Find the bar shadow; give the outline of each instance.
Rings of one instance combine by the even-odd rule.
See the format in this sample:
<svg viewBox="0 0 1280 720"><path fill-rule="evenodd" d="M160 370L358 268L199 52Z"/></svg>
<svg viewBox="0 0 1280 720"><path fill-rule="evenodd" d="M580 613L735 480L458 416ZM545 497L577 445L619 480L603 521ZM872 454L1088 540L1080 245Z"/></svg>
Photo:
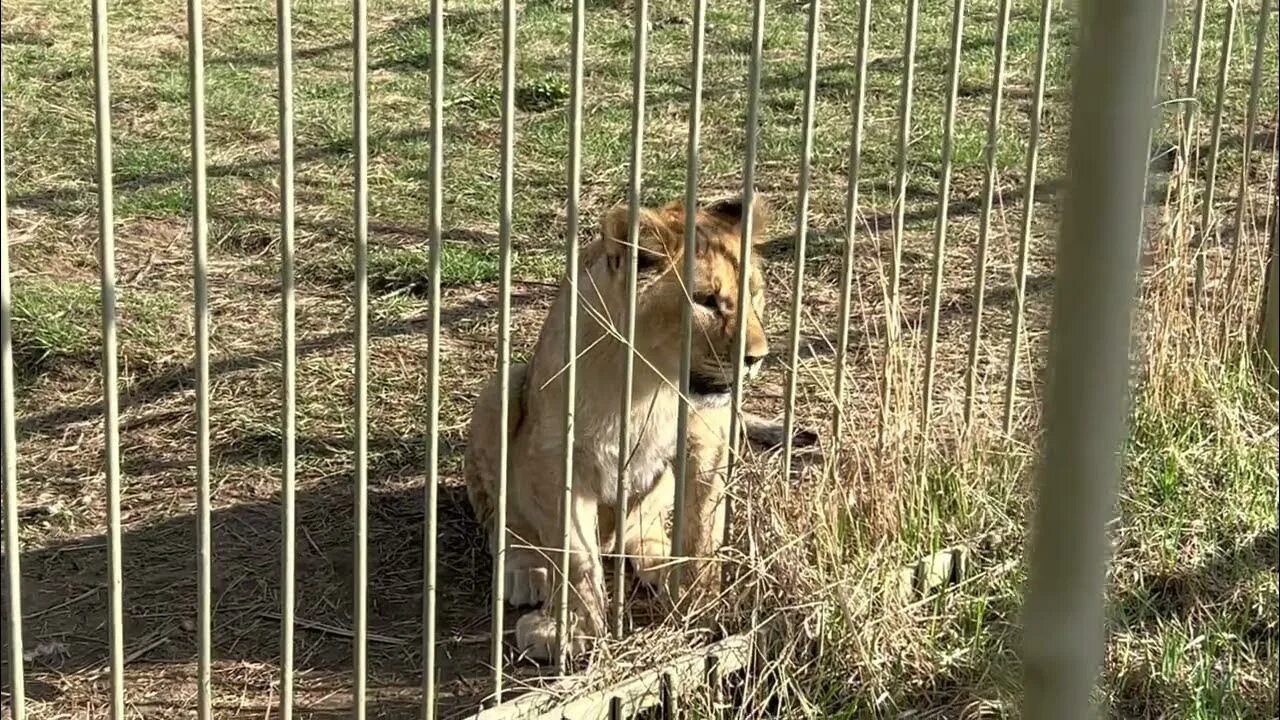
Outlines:
<svg viewBox="0 0 1280 720"><path fill-rule="evenodd" d="M121 412L149 404L164 396L191 390L195 384L195 369L193 363L179 367L162 369L121 387L119 397ZM56 434L69 425L102 418L103 408L101 401L55 408L26 415L17 421L19 437ZM278 353L272 352L212 359L209 372L214 376L246 370L259 369L278 362ZM446 328L471 321L491 311L491 303L484 297L476 297L441 308L441 325ZM351 344L353 337L351 330L341 330L298 342L297 357L324 353L337 347ZM430 319L422 316L395 323L374 326L370 330L371 338L386 338L425 333ZM96 358L84 358L87 363L96 362Z"/></svg>
<svg viewBox="0 0 1280 720"><path fill-rule="evenodd" d="M371 437L367 518L370 717L405 718L416 712L422 679L422 631L425 438ZM296 504L296 665L300 718L326 718L339 711L315 700L320 692L345 696L349 690L352 646L354 508L345 464L338 474L310 481L300 476ZM263 717L263 709L236 711L237 705L215 694L230 691L232 677L250 686L274 683L279 673L281 502L278 497L217 508L211 515L213 562L212 594L215 703L224 717ZM55 643L58 651L27 663L30 697L58 702L62 676L91 673L108 663L107 537L99 535L26 551L21 556L25 646ZM196 657L196 515L189 513L129 529L122 537L126 673L131 682L190 672ZM446 476L441 482L438 510L438 678L442 717L475 710L488 694L490 561L461 484ZM280 465L278 438L247 438L213 449L215 479L228 465ZM301 437L297 453L311 463L351 446L347 438ZM140 682L129 703L173 709L173 697L148 698L147 682ZM538 669L511 656L508 683L535 680ZM463 449L458 438L446 438L441 443L442 465L456 464ZM165 470L144 462L130 472ZM508 612L509 630L519 612Z"/></svg>

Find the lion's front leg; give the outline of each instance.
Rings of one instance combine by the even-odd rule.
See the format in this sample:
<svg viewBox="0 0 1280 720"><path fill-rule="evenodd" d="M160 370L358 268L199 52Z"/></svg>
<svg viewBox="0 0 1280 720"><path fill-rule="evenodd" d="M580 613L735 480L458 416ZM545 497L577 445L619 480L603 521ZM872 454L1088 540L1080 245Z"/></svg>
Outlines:
<svg viewBox="0 0 1280 720"><path fill-rule="evenodd" d="M579 494L573 498L570 517L568 582L570 654L581 652L591 639L602 636L606 629L605 620L606 604L603 568L598 537L598 506L594 496ZM556 642L556 620L561 608L561 596L558 585L553 591L551 602L544 605L544 609L523 616L517 624L517 645L521 651L534 660L546 661L554 657ZM543 528L542 543L548 548L559 548L562 544L558 521L555 528Z"/></svg>
<svg viewBox="0 0 1280 720"><path fill-rule="evenodd" d="M682 564L680 594L682 607L691 608L706 607L720 591L720 568L715 556L724 536L727 461L729 448L725 442L695 442L691 436L686 461L686 479L682 501L685 512L685 525L681 553L686 559Z"/></svg>
<svg viewBox="0 0 1280 720"><path fill-rule="evenodd" d="M659 593L660 598L669 590L668 579L671 563L671 540L667 529L675 499L675 484L673 468L668 464L662 470L650 491L636 501L628 511L625 534L625 551L640 581Z"/></svg>

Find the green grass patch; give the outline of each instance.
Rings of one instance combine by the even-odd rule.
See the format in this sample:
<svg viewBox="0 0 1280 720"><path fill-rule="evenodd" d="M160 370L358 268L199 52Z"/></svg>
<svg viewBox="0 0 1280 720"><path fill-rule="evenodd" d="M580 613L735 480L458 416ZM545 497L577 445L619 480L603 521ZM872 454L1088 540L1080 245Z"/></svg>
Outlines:
<svg viewBox="0 0 1280 720"><path fill-rule="evenodd" d="M424 297L430 290L430 253L424 248L375 247L370 249L367 268L370 291L376 294L404 294ZM500 279L500 256L495 250L445 243L441 257L440 276L441 288L493 283ZM345 257L333 257L304 261L299 272L304 280L336 286L346 286L354 282L354 260L349 254ZM512 260L513 277L520 280L547 282L554 280L563 270L563 261L557 254L534 252L514 252Z"/></svg>
<svg viewBox="0 0 1280 720"><path fill-rule="evenodd" d="M40 280L16 283L13 289L13 346L16 363L20 371L33 371L60 361L93 362L100 358L102 338L102 305L98 283L75 280L59 281ZM158 359L170 344L182 313L189 312L180 299L161 292L125 290L118 297L118 347L136 364Z"/></svg>

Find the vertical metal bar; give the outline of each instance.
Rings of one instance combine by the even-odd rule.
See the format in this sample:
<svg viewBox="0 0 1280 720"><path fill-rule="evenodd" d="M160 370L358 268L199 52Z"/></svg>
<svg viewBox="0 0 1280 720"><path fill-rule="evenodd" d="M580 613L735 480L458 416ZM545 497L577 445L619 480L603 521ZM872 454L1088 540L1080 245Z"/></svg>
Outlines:
<svg viewBox="0 0 1280 720"><path fill-rule="evenodd" d="M1045 444L1038 476L1025 613L1023 717L1033 720L1089 717L1091 697L1103 650L1103 593L1109 548L1106 526L1112 516L1125 427L1130 319L1135 287L1136 256L1131 244L1139 229L1144 143L1152 116L1148 100L1154 69L1158 1L1122 3L1092 0L1081 7L1081 37L1075 58L1071 138L1067 167L1068 187L1058 245L1057 277L1048 360L1051 368L1045 398Z"/></svg>
<svg viewBox="0 0 1280 720"><path fill-rule="evenodd" d="M368 295L368 95L367 0L353 0L353 47L354 110L353 129L356 156L354 200L355 240L355 411L355 444L354 511L355 517L353 599L354 608L353 669L354 679L353 704L355 720L364 720L366 715L367 675L368 574L367 553L368 529L367 487L368 481L368 374L369 368Z"/></svg>
<svg viewBox="0 0 1280 720"><path fill-rule="evenodd" d="M1209 237L1216 234L1210 226L1213 221L1213 207L1222 123L1236 20L1237 2L1227 2L1227 22L1220 52L1214 115L1212 125L1205 187L1202 198L1199 234L1195 255L1195 269L1192 314L1194 322L1199 322L1206 273L1205 244Z"/></svg>
<svg viewBox="0 0 1280 720"><path fill-rule="evenodd" d="M749 284L752 260L752 247L755 179L758 136L759 102L765 23L765 0L754 0L753 7L752 45L749 68L749 87L744 160L739 284L737 301L739 320L735 335L734 364L735 369L731 401L731 417L729 435L731 446L726 469L726 485L731 485L736 464L742 407L742 390L747 320L751 311ZM726 542L731 531L733 506L727 493L725 503L726 518L724 528Z"/></svg>
<svg viewBox="0 0 1280 720"><path fill-rule="evenodd" d="M1138 281L1141 285L1147 237L1147 207L1150 203L1149 190L1156 133L1163 121L1165 106L1161 101L1164 63L1164 38L1168 16L1168 0L1160 0L1159 24L1157 30L1152 90L1151 88L1152 118L1147 137L1142 186L1142 201L1139 207L1139 226L1135 253L1138 263ZM1130 337L1135 341L1140 340L1140 336L1133 332Z"/></svg>
<svg viewBox="0 0 1280 720"><path fill-rule="evenodd" d="M910 138L919 0L907 0L906 23L904 38L904 71L902 79L899 112L899 129L897 145L893 240L890 271L881 399L882 403L879 433L879 445L882 452L887 436L893 386L893 356L898 344L900 316L900 270L902 247L904 243L908 153Z"/></svg>
<svg viewBox="0 0 1280 720"><path fill-rule="evenodd" d="M100 287L102 310L102 369L104 417L104 462L107 488L110 640L111 719L124 719L123 590L121 535L121 477L119 443L119 414L113 187L112 146L106 0L94 0L92 21L93 55L95 78L95 138L99 208Z"/></svg>
<svg viewBox="0 0 1280 720"><path fill-rule="evenodd" d="M845 214L846 235L842 271L839 319L840 327L837 346L834 388L835 409L832 423L833 446L838 454L842 446L844 420L845 386L847 375L849 333L854 264L854 250L857 233L858 209L866 87L867 63L871 17L871 0L862 0L860 6L855 85L852 112L852 120Z"/></svg>
<svg viewBox="0 0 1280 720"><path fill-rule="evenodd" d="M503 689L503 639L505 600L503 583L507 549L507 492L509 456L508 420L509 416L511 315L511 249L512 235L516 50L517 18L515 0L503 0L502 71L502 120L500 162L500 205L499 232L500 254L498 366L500 380L499 445L499 468L496 504L497 548L494 560L491 664L493 676L493 703L501 704Z"/></svg>
<svg viewBox="0 0 1280 720"><path fill-rule="evenodd" d="M724 698L724 674L722 670L720 657L718 653L713 653L706 657L704 665L704 675L706 686L706 700L711 718L717 719L724 718L725 714L722 706Z"/></svg>
<svg viewBox="0 0 1280 720"><path fill-rule="evenodd" d="M634 8L634 37L632 67L633 99L631 125L632 129L629 185L628 246L628 261L626 277L625 337L628 350L624 355L623 386L620 402L619 445L615 534L615 571L612 592L613 633L620 638L623 632L623 614L625 587L625 539L628 485L626 481L632 443L630 422L634 372L636 324L635 320L640 233L639 223L643 161L643 146L645 122L645 82L647 51L648 0L636 0Z"/></svg>
<svg viewBox="0 0 1280 720"><path fill-rule="evenodd" d="M291 0L277 0L277 41L280 186L282 391L281 414L282 435L281 534L280 720L292 720L294 701L294 636L296 532L295 480L296 472L296 345L294 161L293 88L293 65Z"/></svg>
<svg viewBox="0 0 1280 720"><path fill-rule="evenodd" d="M1184 93L1189 102L1185 104L1183 136L1184 153L1187 163L1184 168L1193 179L1195 174L1189 171L1198 161L1198 151L1195 164L1191 160L1196 131L1195 126L1200 110L1198 97L1203 45L1204 26L1207 12L1207 0L1197 0L1193 23L1191 53L1189 64L1187 85Z"/></svg>
<svg viewBox="0 0 1280 720"><path fill-rule="evenodd" d="M4 541L9 643L9 659L12 720L25 720L24 657L22 635L21 587L19 522L17 507L17 453L12 344L12 305L8 248L7 177L4 148L4 116L3 101L0 97L0 375L0 417L3 459Z"/></svg>
<svg viewBox="0 0 1280 720"><path fill-rule="evenodd" d="M1280 177L1280 166L1277 162L1280 157L1280 108L1273 116L1274 120L1272 124L1276 126L1270 133L1271 139L1268 167L1271 168L1272 178ZM1263 235L1269 235L1277 221L1276 207L1268 204L1263 220Z"/></svg>
<svg viewBox="0 0 1280 720"><path fill-rule="evenodd" d="M1143 203L1139 214L1142 219L1139 230L1137 251L1140 265L1144 248L1146 229L1146 207L1148 203L1148 191L1152 156L1154 149L1155 134L1160 124L1160 118L1163 114L1162 110L1157 110L1151 126L1147 141L1146 169L1143 178ZM1154 78L1151 95L1153 107L1159 108L1161 94L1163 55L1164 50L1163 43L1168 12L1168 0L1161 0L1161 8L1156 47L1156 72Z"/></svg>
<svg viewBox="0 0 1280 720"><path fill-rule="evenodd" d="M937 342L940 313L949 207L956 108L957 101L964 21L965 0L955 0L953 13L951 59L947 102L944 119L944 135L941 162L941 175L939 187L939 205L935 231L934 262L931 291L930 315L926 354L922 415L922 432L927 437L932 416L932 397L933 393Z"/></svg>
<svg viewBox="0 0 1280 720"><path fill-rule="evenodd" d="M209 328L210 318L207 264L208 260L207 238L208 232L205 131L205 97L203 39L203 0L188 0L188 24L191 140L191 188L193 208L192 240L193 246L194 314L196 369L196 441L198 599L197 604L198 661L197 666L197 717L201 720L209 720L212 714L211 649L212 582L209 435L210 395L209 372Z"/></svg>
<svg viewBox="0 0 1280 720"><path fill-rule="evenodd" d="M1280 387L1280 222L1275 222L1272 227L1271 247L1266 267L1266 276L1264 280L1264 295L1261 312L1260 349L1264 360L1270 364L1263 368L1274 387ZM1273 197L1275 213L1280 214L1280 172L1276 178L1276 191Z"/></svg>
<svg viewBox="0 0 1280 720"><path fill-rule="evenodd" d="M1052 4L1054 0L1042 0L1040 19L1038 55L1029 144L1026 157L1024 203L1017 263L1012 327L1008 353L1004 403L1003 430L1007 436L1012 433L1016 385L1025 309L1026 284L1034 209L1043 104L1045 87Z"/></svg>
<svg viewBox="0 0 1280 720"><path fill-rule="evenodd" d="M1257 131L1258 109L1263 67L1266 56L1267 29L1272 11L1272 0L1262 0L1258 17L1249 97L1246 116L1246 125L1242 148L1242 158L1237 195L1237 204L1234 222L1233 243L1228 274L1227 298L1234 297L1237 283L1240 248L1243 243L1245 215L1249 189L1248 184L1253 148L1253 138Z"/></svg>
<svg viewBox="0 0 1280 720"><path fill-rule="evenodd" d="M821 0L810 0L808 26L805 99L804 100L799 186L797 198L796 241L792 289L787 379L784 422L784 451L782 455L782 477L790 477L795 417L795 406L799 365L799 350L801 310L806 253L813 140L816 103L816 90L821 12Z"/></svg>
<svg viewBox="0 0 1280 720"><path fill-rule="evenodd" d="M680 397L677 424L677 445L675 465L675 499L672 524L672 554L678 557L682 556L685 530L684 499L688 469L687 459L688 449L689 407L692 342L692 293L694 289L696 261L700 138L705 47L705 22L706 0L693 0L693 14L688 142L686 160L685 209L686 214L681 276L686 295L681 317ZM683 566L676 562L670 571L669 588L672 598L679 602Z"/></svg>
<svg viewBox="0 0 1280 720"><path fill-rule="evenodd" d="M660 679L660 720L674 720L679 714L679 698L675 675L671 672L664 672Z"/></svg>
<svg viewBox="0 0 1280 720"><path fill-rule="evenodd" d="M562 675L568 673L567 652L569 648L569 585L567 581L571 560L570 547L572 499L573 491L576 404L578 311L578 281L582 155L583 80L585 40L585 0L573 0L570 59L571 87L569 126L568 190L566 199L565 272L569 300L565 306L566 334L564 351L565 381L564 433L565 438L560 516L560 569L559 600L557 616L557 669Z"/></svg>
<svg viewBox="0 0 1280 720"><path fill-rule="evenodd" d="M988 248L991 230L990 226L996 185L1001 108L1002 103L1011 0L1001 0L1000 5L995 52L995 65L988 119L985 153L985 173L978 242L976 252L974 291L974 308L971 322L967 361L964 422L967 429L971 426L976 395L979 355L985 298L987 267L989 258Z"/></svg>
<svg viewBox="0 0 1280 720"><path fill-rule="evenodd" d="M431 95L431 133L429 203L429 258L428 281L430 295L428 353L428 397L427 470L424 529L424 546L423 667L423 700L421 716L424 720L433 720L436 714L437 694L437 672L436 653L437 617L439 466L440 462L439 439L441 304L440 284L442 251L443 178L444 36L444 15L443 0L431 0L430 19L431 44L430 73Z"/></svg>
<svg viewBox="0 0 1280 720"><path fill-rule="evenodd" d="M1207 0L1197 0L1193 21L1191 55L1189 60L1188 79L1183 95L1187 100L1182 106L1183 123L1179 154L1180 165L1177 169L1180 181L1177 187L1178 210L1174 218L1174 236L1183 237L1185 220L1184 211L1189 215L1191 205L1194 201L1200 155L1197 123L1201 110L1199 90L1205 19L1207 15Z"/></svg>

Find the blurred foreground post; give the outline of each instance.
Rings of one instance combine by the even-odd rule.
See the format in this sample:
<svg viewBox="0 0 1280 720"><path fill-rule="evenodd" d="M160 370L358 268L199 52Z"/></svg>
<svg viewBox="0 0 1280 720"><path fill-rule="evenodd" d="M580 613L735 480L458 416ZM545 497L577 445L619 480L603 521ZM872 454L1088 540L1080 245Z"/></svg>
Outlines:
<svg viewBox="0 0 1280 720"><path fill-rule="evenodd" d="M1103 651L1103 604L1109 544L1105 526L1112 515L1125 429L1130 321L1135 287L1136 258L1130 239L1139 234L1146 142L1153 114L1150 102L1161 16L1161 0L1121 2L1087 0L1081 4L1079 41L1075 63L1066 197L1057 253L1057 284L1051 324L1048 383L1044 403L1045 440L1037 480L1028 583L1024 611L1024 718L1076 720L1090 716L1090 699Z"/></svg>

